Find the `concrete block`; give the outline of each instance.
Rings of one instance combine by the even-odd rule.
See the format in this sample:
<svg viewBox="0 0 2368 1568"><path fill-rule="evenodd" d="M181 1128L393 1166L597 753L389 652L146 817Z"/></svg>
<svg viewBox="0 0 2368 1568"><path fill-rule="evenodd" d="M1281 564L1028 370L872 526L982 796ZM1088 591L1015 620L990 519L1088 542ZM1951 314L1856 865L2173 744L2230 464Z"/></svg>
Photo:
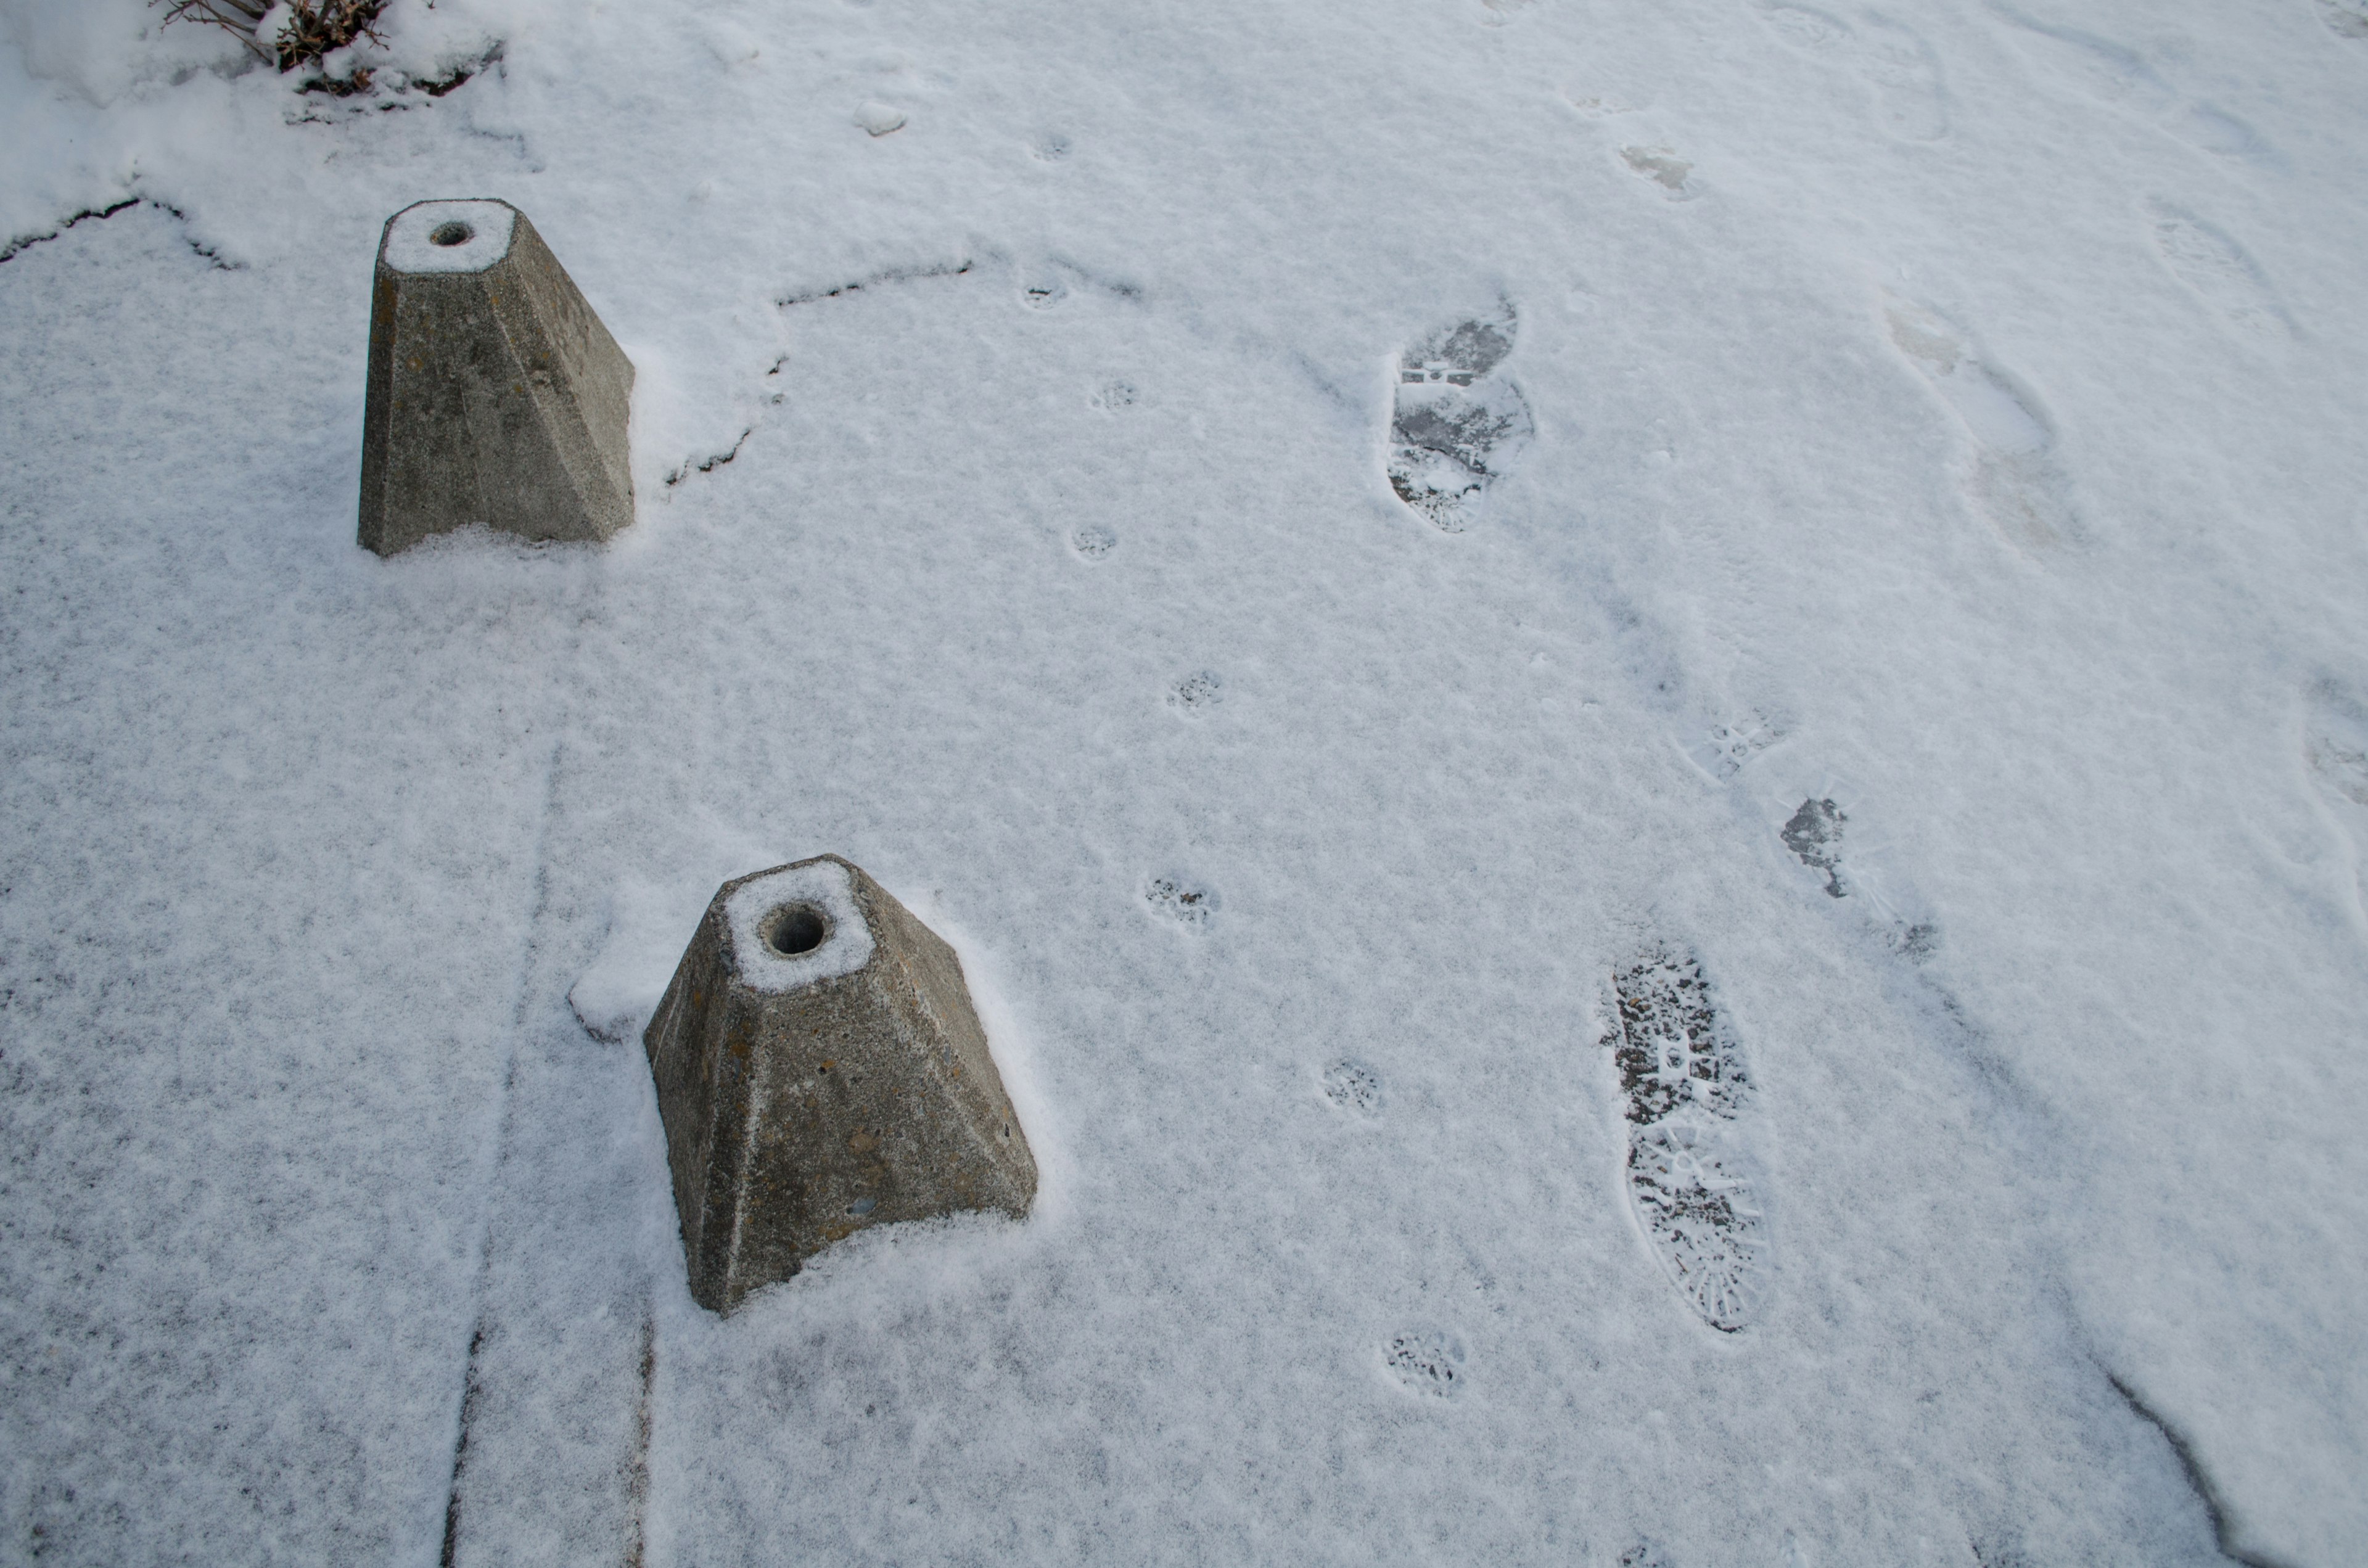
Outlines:
<svg viewBox="0 0 2368 1568"><path fill-rule="evenodd" d="M359 516L359 542L381 555L392 555L432 536L478 523L533 540L605 540L634 518L627 431L634 369L523 214L497 199L419 202L395 214L384 226L374 278Z"/></svg>
<svg viewBox="0 0 2368 1568"><path fill-rule="evenodd" d="M857 866L829 855L727 881L710 904L646 1032L694 1299L727 1313L752 1290L791 1276L818 1250L867 1226L990 1209L1024 1216L1036 1191L1036 1165L992 1060L953 950Z"/></svg>

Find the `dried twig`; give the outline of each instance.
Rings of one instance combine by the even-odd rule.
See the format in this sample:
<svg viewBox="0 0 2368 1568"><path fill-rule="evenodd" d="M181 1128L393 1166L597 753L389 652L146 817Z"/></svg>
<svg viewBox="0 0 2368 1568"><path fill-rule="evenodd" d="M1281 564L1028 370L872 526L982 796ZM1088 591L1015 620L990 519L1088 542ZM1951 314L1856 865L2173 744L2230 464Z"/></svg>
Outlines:
<svg viewBox="0 0 2368 1568"><path fill-rule="evenodd" d="M260 26L272 8L268 0L150 0L167 8L167 22L185 19L219 27L234 34L254 54L287 72L363 38L383 44L373 25L387 0L290 0L289 16L275 38L267 42L259 37Z"/></svg>

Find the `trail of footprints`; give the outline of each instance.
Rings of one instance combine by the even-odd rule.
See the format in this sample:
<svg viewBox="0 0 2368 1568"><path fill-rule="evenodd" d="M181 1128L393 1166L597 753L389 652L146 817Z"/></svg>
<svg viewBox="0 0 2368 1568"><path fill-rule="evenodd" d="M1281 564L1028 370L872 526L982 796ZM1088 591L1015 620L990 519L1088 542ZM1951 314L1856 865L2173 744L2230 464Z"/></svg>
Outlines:
<svg viewBox="0 0 2368 1568"><path fill-rule="evenodd" d="M2248 124L2214 105L2181 94L2135 51L2095 35L2039 21L1998 0L1989 0L1989 9L2014 28L2016 42L2036 63L2100 101L2133 111L2198 149L2217 155L2260 162L2270 154L2266 142Z"/></svg>
<svg viewBox="0 0 2368 1568"><path fill-rule="evenodd" d="M1907 141L1937 141L1947 134L1950 123L1942 73L1939 59L1921 35L1904 24L1874 13L1865 13L1856 26L1828 12L1804 6L1752 0L1755 11L1779 38L1801 52L1849 65L1869 84L1886 131Z"/></svg>

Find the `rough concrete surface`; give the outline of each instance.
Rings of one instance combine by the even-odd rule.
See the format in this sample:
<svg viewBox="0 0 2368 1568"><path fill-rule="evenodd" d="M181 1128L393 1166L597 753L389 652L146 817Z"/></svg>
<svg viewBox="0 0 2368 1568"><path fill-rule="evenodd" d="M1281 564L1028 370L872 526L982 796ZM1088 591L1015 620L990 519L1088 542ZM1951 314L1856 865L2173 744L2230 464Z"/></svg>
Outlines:
<svg viewBox="0 0 2368 1568"><path fill-rule="evenodd" d="M634 369L525 216L502 201L418 202L387 222L375 270L361 480L359 541L381 555L392 555L435 535L480 523L532 540L605 540L634 518L627 431Z"/></svg>
<svg viewBox="0 0 2368 1568"><path fill-rule="evenodd" d="M990 1055L953 950L858 867L830 855L728 881L712 902L644 1036L666 1131L692 1296L712 1311L730 1312L752 1290L791 1276L813 1254L866 1226L992 1208L1024 1216L1036 1192L1036 1165Z"/></svg>

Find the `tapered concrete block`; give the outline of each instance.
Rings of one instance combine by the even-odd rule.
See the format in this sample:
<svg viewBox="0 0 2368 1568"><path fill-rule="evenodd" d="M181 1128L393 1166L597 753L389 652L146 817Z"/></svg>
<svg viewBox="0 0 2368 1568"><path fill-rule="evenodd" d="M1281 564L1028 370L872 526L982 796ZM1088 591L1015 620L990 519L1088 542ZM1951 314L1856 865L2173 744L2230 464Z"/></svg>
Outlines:
<svg viewBox="0 0 2368 1568"><path fill-rule="evenodd" d="M954 951L858 867L830 855L728 881L712 900L644 1036L664 1125L693 1298L727 1313L753 1289L791 1277L814 1252L867 1226L986 1209L1024 1216L1036 1190L1036 1165L990 1055Z"/></svg>
<svg viewBox="0 0 2368 1568"><path fill-rule="evenodd" d="M627 431L634 369L523 214L497 199L418 202L385 224L374 278L359 532L363 546L388 556L432 536L478 523L533 540L605 540L634 518Z"/></svg>

